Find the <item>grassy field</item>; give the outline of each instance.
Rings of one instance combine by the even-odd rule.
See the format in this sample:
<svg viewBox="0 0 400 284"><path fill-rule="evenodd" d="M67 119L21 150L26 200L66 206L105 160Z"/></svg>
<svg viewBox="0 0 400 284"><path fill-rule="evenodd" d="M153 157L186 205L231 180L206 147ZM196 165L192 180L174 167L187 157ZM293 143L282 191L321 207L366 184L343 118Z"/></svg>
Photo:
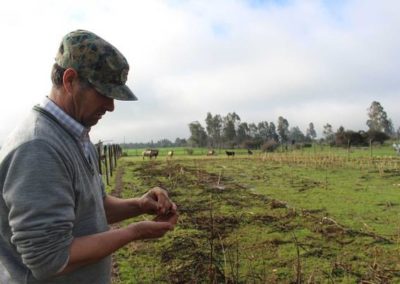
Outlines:
<svg viewBox="0 0 400 284"><path fill-rule="evenodd" d="M373 150L371 158L371 149L338 150L326 146L281 153L265 154L257 152L249 156L244 149L233 158L225 156L222 151L216 156L204 156L208 149L194 149L193 155L187 155L183 149L176 149L173 159L167 159L163 150L157 160L142 159L140 151L128 150L129 156L119 159L117 172L109 189L112 193L126 198L139 196L152 186L159 185L168 189L180 212L179 222L175 230L159 240L135 242L115 253L115 273L113 283L400 283L400 160L388 146Z"/></svg>
<svg viewBox="0 0 400 284"><path fill-rule="evenodd" d="M289 145L287 151L279 146L276 152L281 153L290 153L294 151L298 153L314 155L331 155L351 158L364 157L370 157L395 156L396 154L391 145L391 142L383 146L375 145L372 148L368 147L353 147L349 149L345 148L329 147L331 146L315 144L308 148L294 149L297 147ZM170 148L159 148L159 157L166 157L168 152L172 150L174 151L174 156L202 156L206 155L209 149L205 148L180 147ZM237 155L247 155L247 149L214 149L217 155L225 155L225 150L234 150ZM126 155L133 157L142 157L142 154L145 149L125 149L124 151ZM252 150L256 154L260 154L261 150ZM193 151L193 154L188 155L188 150Z"/></svg>

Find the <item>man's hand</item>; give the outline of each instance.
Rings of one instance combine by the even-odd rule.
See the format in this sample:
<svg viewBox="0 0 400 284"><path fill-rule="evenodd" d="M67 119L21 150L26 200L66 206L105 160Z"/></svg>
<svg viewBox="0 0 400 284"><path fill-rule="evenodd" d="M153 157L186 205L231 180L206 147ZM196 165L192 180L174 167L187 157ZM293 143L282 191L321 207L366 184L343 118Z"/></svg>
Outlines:
<svg viewBox="0 0 400 284"><path fill-rule="evenodd" d="M176 212L170 212L170 213L162 215L157 215L153 220L157 222L167 222L173 225L174 226L176 225L178 218L178 213Z"/></svg>
<svg viewBox="0 0 400 284"><path fill-rule="evenodd" d="M177 206L169 199L167 191L159 187L155 187L140 198L133 198L125 200L110 196L106 196L104 200L104 206L109 223L116 222L139 215L143 213L148 213L157 215L153 221L143 221L131 224L123 228L115 229L101 233L74 238L70 250L70 257L67 266L59 274L67 273L87 264L96 262L123 246L132 241L146 239L159 238L163 236L169 231L174 229L178 219Z"/></svg>
<svg viewBox="0 0 400 284"><path fill-rule="evenodd" d="M143 213L153 214L158 215L163 215L176 214L177 208L175 204L169 199L168 194L166 190L159 187L154 187L140 198L140 202Z"/></svg>
<svg viewBox="0 0 400 284"><path fill-rule="evenodd" d="M173 230L177 220L177 214L173 214L170 219L162 221L143 221L131 224L127 227L133 235L133 239L136 240L148 239L159 238L165 235L168 231Z"/></svg>
<svg viewBox="0 0 400 284"><path fill-rule="evenodd" d="M96 262L123 246L132 241L137 240L160 238L165 235L168 231L173 230L177 221L178 215L177 212L158 216L152 221L143 221L131 224L124 228L114 229L101 233L74 238L70 248L70 257L67 266L57 274L59 275L64 274L74 270L84 265Z"/></svg>

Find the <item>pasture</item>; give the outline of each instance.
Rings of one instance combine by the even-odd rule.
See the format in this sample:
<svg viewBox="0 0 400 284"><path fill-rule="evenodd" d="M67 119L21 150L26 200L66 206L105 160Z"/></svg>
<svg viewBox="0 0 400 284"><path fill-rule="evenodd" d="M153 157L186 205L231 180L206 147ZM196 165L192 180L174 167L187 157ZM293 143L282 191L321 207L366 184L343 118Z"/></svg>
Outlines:
<svg viewBox="0 0 400 284"><path fill-rule="evenodd" d="M174 158L167 159L166 154L170 149L161 150L158 158L151 160L134 155L137 150L129 150L128 156L120 159L116 174L108 190L113 194L127 198L140 196L150 187L157 185L167 188L179 208L180 218L175 230L159 240L151 240L132 243L114 254L114 283L400 283L400 160L390 148L384 148L374 150L371 158L370 149L341 150L328 148L299 150L283 153L263 154L255 151L253 155L247 155L247 150L236 151L235 158L227 157L222 150L217 156L206 156L207 149L195 149L193 155L187 155L183 149L174 149Z"/></svg>

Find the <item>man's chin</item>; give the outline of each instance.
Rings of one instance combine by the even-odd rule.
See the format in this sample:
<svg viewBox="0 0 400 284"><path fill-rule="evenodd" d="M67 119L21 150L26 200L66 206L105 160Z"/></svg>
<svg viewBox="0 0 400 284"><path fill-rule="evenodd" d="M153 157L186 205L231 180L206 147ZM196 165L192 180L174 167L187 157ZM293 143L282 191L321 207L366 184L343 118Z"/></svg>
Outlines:
<svg viewBox="0 0 400 284"><path fill-rule="evenodd" d="M97 124L99 120L98 118L97 120L95 120L89 121L83 124L85 127L89 128Z"/></svg>

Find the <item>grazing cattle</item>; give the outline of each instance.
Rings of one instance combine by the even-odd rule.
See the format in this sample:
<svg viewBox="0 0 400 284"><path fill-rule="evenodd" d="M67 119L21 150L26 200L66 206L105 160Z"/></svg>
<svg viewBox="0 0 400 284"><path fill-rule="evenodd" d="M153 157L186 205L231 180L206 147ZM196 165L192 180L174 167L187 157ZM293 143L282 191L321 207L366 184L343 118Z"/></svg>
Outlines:
<svg viewBox="0 0 400 284"><path fill-rule="evenodd" d="M167 157L170 158L172 158L174 154L174 152L175 151L171 150L167 153Z"/></svg>
<svg viewBox="0 0 400 284"><path fill-rule="evenodd" d="M159 151L156 149L148 149L144 151L143 152L143 161L145 157L149 157L151 159L152 157L157 158Z"/></svg>
<svg viewBox="0 0 400 284"><path fill-rule="evenodd" d="M214 150L210 150L207 152L207 156L211 156L215 155L215 151Z"/></svg>
<svg viewBox="0 0 400 284"><path fill-rule="evenodd" d="M247 150L249 155L252 155L254 153L249 149Z"/></svg>
<svg viewBox="0 0 400 284"><path fill-rule="evenodd" d="M225 151L227 156L229 157L230 156L234 157L235 156L235 152L233 151Z"/></svg>

